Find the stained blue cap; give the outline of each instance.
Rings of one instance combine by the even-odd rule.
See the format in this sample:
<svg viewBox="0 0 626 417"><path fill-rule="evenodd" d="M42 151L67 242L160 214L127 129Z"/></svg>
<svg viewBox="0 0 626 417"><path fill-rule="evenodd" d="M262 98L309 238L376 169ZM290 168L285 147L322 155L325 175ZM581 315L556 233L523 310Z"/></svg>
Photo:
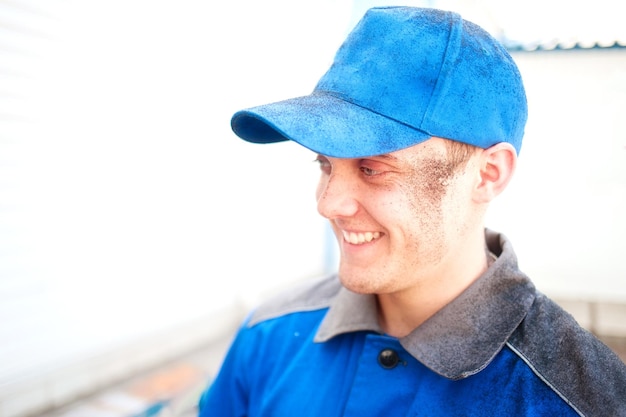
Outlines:
<svg viewBox="0 0 626 417"><path fill-rule="evenodd" d="M434 136L445 138L485 148L501 142L510 142L519 154L527 116L527 103L522 80L518 68L504 47L483 29L452 12L433 9L406 7L381 7L368 10L340 47L331 66L310 95L259 106L239 111L232 116L231 128L242 139L258 144L292 140L318 153L332 157L354 158L388 153L415 145Z"/></svg>

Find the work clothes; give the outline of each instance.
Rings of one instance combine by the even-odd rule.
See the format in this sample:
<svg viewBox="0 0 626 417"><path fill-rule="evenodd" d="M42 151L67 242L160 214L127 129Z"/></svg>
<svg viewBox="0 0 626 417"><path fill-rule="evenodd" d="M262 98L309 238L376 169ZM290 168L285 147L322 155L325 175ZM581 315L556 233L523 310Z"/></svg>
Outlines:
<svg viewBox="0 0 626 417"><path fill-rule="evenodd" d="M376 296L355 294L342 287L335 275L312 281L263 304L248 317L236 336L219 373L200 401L200 417L303 417L426 416L430 417L471 416L586 416L601 417L626 416L626 365L606 346L576 323L573 317L536 289L528 277L519 270L511 243L502 234L486 231L488 249L497 257L488 270L459 296L404 338L386 336L378 324Z"/></svg>

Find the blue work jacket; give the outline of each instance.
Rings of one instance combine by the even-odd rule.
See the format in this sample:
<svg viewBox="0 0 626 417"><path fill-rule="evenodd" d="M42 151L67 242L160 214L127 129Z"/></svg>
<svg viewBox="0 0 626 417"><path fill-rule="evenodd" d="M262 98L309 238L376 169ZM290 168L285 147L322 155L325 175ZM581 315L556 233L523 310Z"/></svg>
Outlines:
<svg viewBox="0 0 626 417"><path fill-rule="evenodd" d="M612 351L576 323L573 318L535 288L529 279L519 270L511 245L504 236L487 231L488 249L498 257L486 272L458 297L408 335L400 339L384 335L378 323L375 297L353 293L344 288L334 276L310 282L259 307L245 322L238 333L217 376L200 401L200 417L312 417L421 416L425 417L476 416L594 416L603 417L626 416L626 366Z"/></svg>

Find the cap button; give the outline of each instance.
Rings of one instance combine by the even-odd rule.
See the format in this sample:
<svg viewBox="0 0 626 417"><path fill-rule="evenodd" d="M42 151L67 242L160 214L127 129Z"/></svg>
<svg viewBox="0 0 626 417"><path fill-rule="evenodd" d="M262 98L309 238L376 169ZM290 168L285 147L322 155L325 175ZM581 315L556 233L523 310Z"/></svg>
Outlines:
<svg viewBox="0 0 626 417"><path fill-rule="evenodd" d="M381 366L386 369L391 369L395 368L398 364L400 359L396 351L389 349L384 349L379 353L378 357L378 361Z"/></svg>

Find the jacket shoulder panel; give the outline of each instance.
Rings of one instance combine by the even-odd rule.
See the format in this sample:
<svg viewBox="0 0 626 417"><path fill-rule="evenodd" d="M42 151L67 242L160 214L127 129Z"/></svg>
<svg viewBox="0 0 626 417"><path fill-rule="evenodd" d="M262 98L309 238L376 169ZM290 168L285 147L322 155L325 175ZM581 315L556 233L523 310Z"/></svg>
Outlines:
<svg viewBox="0 0 626 417"><path fill-rule="evenodd" d="M572 316L543 294L538 294L534 304L525 319L511 337L508 343L509 347L526 362L533 372L537 375L582 416L626 416L626 366L617 355L591 333L581 327Z"/></svg>
<svg viewBox="0 0 626 417"><path fill-rule="evenodd" d="M267 300L254 310L247 323L248 327L252 327L261 322L293 313L300 312L313 311L328 308L340 289L341 285L336 275L331 275L305 281Z"/></svg>

